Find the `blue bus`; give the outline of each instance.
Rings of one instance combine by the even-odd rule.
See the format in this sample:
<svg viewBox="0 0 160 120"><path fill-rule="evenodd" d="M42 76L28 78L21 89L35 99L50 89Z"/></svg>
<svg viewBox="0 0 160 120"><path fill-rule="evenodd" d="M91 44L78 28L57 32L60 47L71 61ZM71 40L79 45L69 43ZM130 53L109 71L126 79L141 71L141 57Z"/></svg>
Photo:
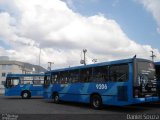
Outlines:
<svg viewBox="0 0 160 120"><path fill-rule="evenodd" d="M153 62L149 60L137 58L132 58L130 59L126 59L114 61L99 63L82 66L72 67L61 69L54 70L46 72L46 75L44 81L44 98L53 101L54 103L58 103L61 101L68 101L75 102L90 103L93 109L100 109L104 105L110 105L121 106L140 103L158 101L158 96L156 86L155 67Z"/></svg>
<svg viewBox="0 0 160 120"><path fill-rule="evenodd" d="M155 62L156 73L157 81L157 90L160 98L160 62Z"/></svg>
<svg viewBox="0 0 160 120"><path fill-rule="evenodd" d="M5 88L5 96L20 96L24 99L28 99L32 97L33 96L39 96L43 97L43 88L44 78L44 74L8 74L6 78L5 85L4 84Z"/></svg>

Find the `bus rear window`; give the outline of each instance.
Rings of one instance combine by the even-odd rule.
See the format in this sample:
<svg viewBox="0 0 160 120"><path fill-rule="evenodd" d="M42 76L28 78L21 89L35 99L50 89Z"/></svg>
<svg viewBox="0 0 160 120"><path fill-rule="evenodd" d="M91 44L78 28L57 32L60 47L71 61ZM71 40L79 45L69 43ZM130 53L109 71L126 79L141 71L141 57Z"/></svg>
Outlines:
<svg viewBox="0 0 160 120"><path fill-rule="evenodd" d="M141 62L137 62L138 70L138 74L139 76L144 75L148 77L148 80L153 80L155 77L155 68L153 63L149 62L143 62L145 61Z"/></svg>

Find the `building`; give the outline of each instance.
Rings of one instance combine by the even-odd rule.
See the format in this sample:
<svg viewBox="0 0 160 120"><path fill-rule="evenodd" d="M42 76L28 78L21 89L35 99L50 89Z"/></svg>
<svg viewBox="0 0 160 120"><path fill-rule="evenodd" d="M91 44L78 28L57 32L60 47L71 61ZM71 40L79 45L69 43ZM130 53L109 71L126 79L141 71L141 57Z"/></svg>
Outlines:
<svg viewBox="0 0 160 120"><path fill-rule="evenodd" d="M0 92L1 94L4 93L4 86L2 85L2 81L5 81L7 74L10 73L25 74L30 74L39 73L43 73L47 70L42 67L37 65L35 65L31 64L18 61L11 61L8 59L5 60L0 58ZM3 56L2 58L4 58Z"/></svg>

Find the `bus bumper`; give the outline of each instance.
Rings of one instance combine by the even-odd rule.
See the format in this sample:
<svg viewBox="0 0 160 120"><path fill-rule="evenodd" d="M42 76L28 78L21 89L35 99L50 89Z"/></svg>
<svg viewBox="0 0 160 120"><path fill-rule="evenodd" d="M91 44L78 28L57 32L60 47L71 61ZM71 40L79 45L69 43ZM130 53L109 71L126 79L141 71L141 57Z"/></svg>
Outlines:
<svg viewBox="0 0 160 120"><path fill-rule="evenodd" d="M145 98L134 98L134 103L138 103L151 102L155 102L159 101L159 98L157 97L147 97Z"/></svg>

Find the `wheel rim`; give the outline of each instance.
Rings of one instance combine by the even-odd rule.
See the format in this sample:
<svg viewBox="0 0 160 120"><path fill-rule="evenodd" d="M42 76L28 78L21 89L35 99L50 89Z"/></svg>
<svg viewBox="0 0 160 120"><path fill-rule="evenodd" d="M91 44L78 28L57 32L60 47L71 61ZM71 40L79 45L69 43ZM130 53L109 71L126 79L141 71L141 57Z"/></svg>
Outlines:
<svg viewBox="0 0 160 120"><path fill-rule="evenodd" d="M57 94L55 97L55 98L56 103L59 99L59 96Z"/></svg>
<svg viewBox="0 0 160 120"><path fill-rule="evenodd" d="M24 93L23 96L25 98L29 97L28 96L28 93Z"/></svg>
<svg viewBox="0 0 160 120"><path fill-rule="evenodd" d="M96 109L97 108L100 106L100 102L98 98L94 98L96 99L93 99L93 105Z"/></svg>

